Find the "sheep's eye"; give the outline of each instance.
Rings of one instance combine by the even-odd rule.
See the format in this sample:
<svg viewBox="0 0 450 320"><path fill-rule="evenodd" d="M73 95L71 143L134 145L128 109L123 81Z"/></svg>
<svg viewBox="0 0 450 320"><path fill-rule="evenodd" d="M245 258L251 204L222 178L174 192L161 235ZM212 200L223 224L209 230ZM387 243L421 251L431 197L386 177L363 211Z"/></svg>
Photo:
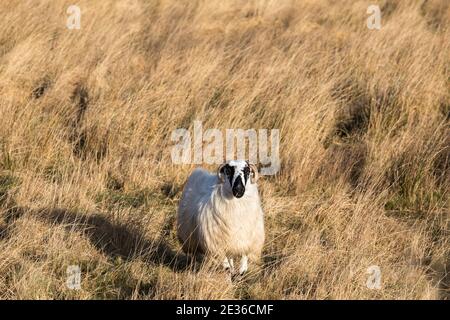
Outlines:
<svg viewBox="0 0 450 320"><path fill-rule="evenodd" d="M231 174L231 170L230 165L229 167L228 165L224 167L223 171L225 175L229 176Z"/></svg>

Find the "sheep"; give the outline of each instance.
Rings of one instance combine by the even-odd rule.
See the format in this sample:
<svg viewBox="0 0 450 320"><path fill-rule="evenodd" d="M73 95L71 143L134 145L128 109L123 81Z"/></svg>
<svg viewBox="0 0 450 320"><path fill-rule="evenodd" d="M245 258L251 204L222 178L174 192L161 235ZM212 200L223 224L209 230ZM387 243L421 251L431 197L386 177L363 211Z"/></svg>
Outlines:
<svg viewBox="0 0 450 320"><path fill-rule="evenodd" d="M247 161L239 160L234 160L221 165L218 169L216 174L212 174L201 168L195 169L188 179L183 191L178 210L177 221L177 234L182 246L183 251L187 254L196 255L211 255L222 260L225 269L233 273L234 269L233 257L237 256L241 257L240 262L239 274L244 274L248 269L248 260L259 261L265 238L263 212L261 206L259 194L256 183L258 179L258 172L256 166Z"/></svg>

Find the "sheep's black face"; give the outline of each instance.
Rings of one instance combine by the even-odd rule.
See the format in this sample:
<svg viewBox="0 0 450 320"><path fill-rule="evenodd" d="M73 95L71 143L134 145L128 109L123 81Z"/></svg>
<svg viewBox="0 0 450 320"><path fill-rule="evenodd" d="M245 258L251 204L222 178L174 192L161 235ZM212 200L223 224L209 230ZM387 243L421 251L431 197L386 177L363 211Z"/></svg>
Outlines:
<svg viewBox="0 0 450 320"><path fill-rule="evenodd" d="M241 198L245 194L245 190L250 174L250 169L249 164L245 161L230 161L221 169L221 173L223 174L230 186L232 191L233 196L237 198Z"/></svg>
<svg viewBox="0 0 450 320"><path fill-rule="evenodd" d="M238 176L235 181L232 187L232 191L233 195L237 198L241 198L244 195L245 191L245 187L240 176Z"/></svg>

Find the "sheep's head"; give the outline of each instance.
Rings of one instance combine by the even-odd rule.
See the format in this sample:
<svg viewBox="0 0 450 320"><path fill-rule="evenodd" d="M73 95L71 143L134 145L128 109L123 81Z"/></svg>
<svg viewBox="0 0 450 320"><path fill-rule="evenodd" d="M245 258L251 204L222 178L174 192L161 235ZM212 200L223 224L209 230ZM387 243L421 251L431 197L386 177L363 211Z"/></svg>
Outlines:
<svg viewBox="0 0 450 320"><path fill-rule="evenodd" d="M231 189L233 196L237 198L241 198L245 193L246 187L248 182L252 183L256 183L258 179L258 171L255 165L251 164L247 161L239 160L233 160L221 165L218 169L218 176L221 182Z"/></svg>

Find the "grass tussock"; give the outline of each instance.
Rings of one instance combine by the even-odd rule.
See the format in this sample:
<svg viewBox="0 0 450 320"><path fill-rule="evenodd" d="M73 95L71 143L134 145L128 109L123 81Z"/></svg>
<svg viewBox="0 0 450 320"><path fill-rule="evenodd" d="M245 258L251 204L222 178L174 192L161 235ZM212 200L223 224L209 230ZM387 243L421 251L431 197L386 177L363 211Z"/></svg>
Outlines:
<svg viewBox="0 0 450 320"><path fill-rule="evenodd" d="M382 12L381 31L366 28L368 1L180 1L163 0L77 1L82 11L81 30L66 29L68 0L8 1L0 2L0 263L0 299L88 299L99 298L148 299L217 299L226 298L249 299L444 299L450 296L450 246L449 217L450 153L449 92L450 44L449 1L379 1ZM184 181L195 165L172 165L170 132L178 127L192 129L194 120L202 120L204 128L280 128L281 171L275 176L260 179L267 234L261 265L251 269L246 277L231 281L212 265L194 263L182 254L174 230L176 209ZM81 290L70 290L66 285L66 267L79 264L82 272ZM382 273L382 289L373 291L366 287L367 267L378 265Z"/></svg>

